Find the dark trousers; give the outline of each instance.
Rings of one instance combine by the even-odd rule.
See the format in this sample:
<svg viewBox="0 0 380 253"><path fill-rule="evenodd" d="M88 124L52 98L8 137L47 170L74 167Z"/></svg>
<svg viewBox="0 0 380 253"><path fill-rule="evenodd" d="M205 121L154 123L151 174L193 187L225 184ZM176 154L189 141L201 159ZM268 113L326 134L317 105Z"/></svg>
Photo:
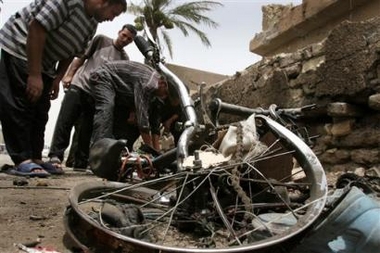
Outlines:
<svg viewBox="0 0 380 253"><path fill-rule="evenodd" d="M123 140L127 140L127 147L129 151L133 150L133 145L140 135L140 132L137 126L129 123L127 121L129 117L130 110L128 108L120 106L116 106L114 110L114 116L113 133L113 137L118 140L123 139Z"/></svg>
<svg viewBox="0 0 380 253"><path fill-rule="evenodd" d="M67 155L66 161L65 163L66 167L74 167L75 155L76 152L78 147L78 135L80 127L81 120L80 120L76 122L74 126L74 133L71 139L71 143L68 156Z"/></svg>
<svg viewBox="0 0 380 253"><path fill-rule="evenodd" d="M74 163L78 162L83 163L88 161L89 148L92 132L93 116L94 112L93 103L91 96L75 85L71 85L69 90L66 93L63 99L55 127L50 149L49 157L57 156L62 162L64 158L64 153L70 143L71 132L75 124L80 122L79 127L76 131L78 136L76 145L77 147L74 156Z"/></svg>
<svg viewBox="0 0 380 253"><path fill-rule="evenodd" d="M48 120L48 112L50 108L50 98L49 94L53 79L46 75L42 75L44 86L42 94L38 101L34 103L29 102L25 93L28 75L27 72L27 62L12 56L2 50L1 54L0 71L0 117L4 139L8 153L15 164L18 164L28 159L41 159L44 146L44 137L45 127Z"/></svg>
<svg viewBox="0 0 380 253"><path fill-rule="evenodd" d="M95 109L92 141L94 143L99 140L104 138L119 139L127 140L127 146L129 150L132 150L133 145L136 140L140 136L140 132L137 126L128 123L129 114L134 104L133 98L131 101L124 101L124 104L116 103L116 91L110 83L112 79L108 75L107 73L103 73L96 76L97 79L90 79L90 83L92 87L95 101Z"/></svg>

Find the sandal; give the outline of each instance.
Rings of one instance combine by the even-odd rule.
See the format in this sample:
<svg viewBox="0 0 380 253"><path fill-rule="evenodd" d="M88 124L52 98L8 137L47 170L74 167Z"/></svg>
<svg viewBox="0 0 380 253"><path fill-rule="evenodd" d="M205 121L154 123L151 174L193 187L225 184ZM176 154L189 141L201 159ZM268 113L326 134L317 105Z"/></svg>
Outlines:
<svg viewBox="0 0 380 253"><path fill-rule="evenodd" d="M44 162L46 163L41 163L40 166L49 173L53 175L60 175L64 174L64 170L62 169L61 165L56 163L54 164L50 162Z"/></svg>
<svg viewBox="0 0 380 253"><path fill-rule="evenodd" d="M8 174L22 176L37 177L44 178L49 176L50 174L41 166L33 162L30 162L26 163L21 163L16 166L15 166L9 170L8 169Z"/></svg>

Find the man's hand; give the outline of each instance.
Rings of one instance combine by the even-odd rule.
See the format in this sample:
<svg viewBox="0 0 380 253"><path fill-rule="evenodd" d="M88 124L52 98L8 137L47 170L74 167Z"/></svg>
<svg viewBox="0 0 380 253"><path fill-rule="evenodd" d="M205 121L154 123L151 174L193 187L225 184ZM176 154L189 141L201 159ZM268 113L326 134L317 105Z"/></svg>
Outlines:
<svg viewBox="0 0 380 253"><path fill-rule="evenodd" d="M172 123L170 119L169 119L164 122L163 123L164 131L165 133L169 133L171 128L171 125Z"/></svg>
<svg viewBox="0 0 380 253"><path fill-rule="evenodd" d="M67 89L70 87L71 83L73 77L71 76L65 75L62 79L63 86L66 90Z"/></svg>
<svg viewBox="0 0 380 253"><path fill-rule="evenodd" d="M29 75L27 80L26 95L27 98L30 102L35 103L40 97L42 93L43 89L43 82L42 77L41 75L33 76Z"/></svg>
<svg viewBox="0 0 380 253"><path fill-rule="evenodd" d="M57 78L53 80L52 86L50 92L50 100L54 100L58 97L60 88L60 80L61 79Z"/></svg>
<svg viewBox="0 0 380 253"><path fill-rule="evenodd" d="M129 114L129 116L127 120L127 123L131 125L137 125L137 119L134 111L130 111Z"/></svg>
<svg viewBox="0 0 380 253"><path fill-rule="evenodd" d="M163 123L164 128L164 132L169 133L172 125L178 118L179 116L177 114L173 114L175 115L172 115L169 119L164 122Z"/></svg>

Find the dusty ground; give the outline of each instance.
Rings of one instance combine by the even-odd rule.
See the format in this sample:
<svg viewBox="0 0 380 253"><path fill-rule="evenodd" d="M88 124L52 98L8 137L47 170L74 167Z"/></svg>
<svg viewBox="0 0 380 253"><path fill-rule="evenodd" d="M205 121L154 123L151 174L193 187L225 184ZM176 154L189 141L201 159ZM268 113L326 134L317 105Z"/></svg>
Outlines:
<svg viewBox="0 0 380 253"><path fill-rule="evenodd" d="M23 178L24 177L12 176L4 173L0 173L0 253L15 253L24 252L17 249L13 243L30 243L38 239L41 241L40 246L50 248L62 253L71 253L72 244L65 234L63 220L65 209L68 205L68 196L71 188L77 184L87 181L99 181L100 179L92 175L81 172L76 172L69 168L65 168L65 175L57 176L51 176L46 179L41 179L31 178L27 179L28 184L25 186L17 186L13 185L14 180ZM5 164L12 164L8 156L0 155L0 168ZM337 175L329 174L329 183L334 183Z"/></svg>
<svg viewBox="0 0 380 253"><path fill-rule="evenodd" d="M48 247L62 253L69 253L72 245L65 235L65 231L63 221L64 211L68 204L68 195L71 188L79 183L92 180L95 181L101 180L93 175L80 172L75 172L71 169L65 168L65 175L57 176L51 176L46 179L41 179L31 178L27 179L28 185L24 186L14 186L13 181L22 177L8 175L4 173L0 173L0 253L15 253L24 252L17 249L13 243L29 243L41 239L40 247ZM8 156L0 155L0 168L5 164L12 164Z"/></svg>

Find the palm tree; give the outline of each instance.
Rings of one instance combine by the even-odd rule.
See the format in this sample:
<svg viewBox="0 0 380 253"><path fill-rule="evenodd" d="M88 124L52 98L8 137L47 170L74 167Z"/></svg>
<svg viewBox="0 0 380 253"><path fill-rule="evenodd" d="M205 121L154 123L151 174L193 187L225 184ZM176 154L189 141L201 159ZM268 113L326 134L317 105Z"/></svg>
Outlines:
<svg viewBox="0 0 380 253"><path fill-rule="evenodd" d="M206 34L197 28L194 24L198 25L202 24L213 28L217 28L218 24L203 14L206 12L211 11L213 7L224 6L221 3L213 1L197 1L184 3L174 6L175 0L145 0L140 5L132 3L129 5L128 12L137 16L135 23L137 29L141 31L143 27L142 22L145 20L154 39L161 48L163 46L161 42L160 37L162 38L168 50L171 57L173 56L172 43L167 31L168 29L178 28L186 38L188 36L190 31L197 35L205 46L210 47L211 44Z"/></svg>

